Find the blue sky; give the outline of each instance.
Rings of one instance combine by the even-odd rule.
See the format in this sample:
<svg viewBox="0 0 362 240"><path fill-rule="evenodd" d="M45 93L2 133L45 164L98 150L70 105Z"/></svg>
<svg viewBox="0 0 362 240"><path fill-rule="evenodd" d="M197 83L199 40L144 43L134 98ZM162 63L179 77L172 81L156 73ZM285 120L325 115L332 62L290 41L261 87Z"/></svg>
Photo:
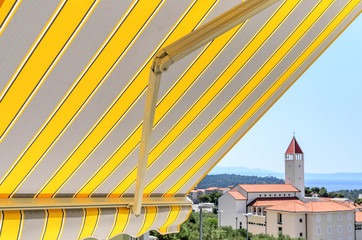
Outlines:
<svg viewBox="0 0 362 240"><path fill-rule="evenodd" d="M362 18L360 15L342 34L296 82L279 100L219 163L218 166L242 166L250 168L261 168L284 173L284 154L292 138L294 131L297 140L305 155L305 172L312 173L357 172L362 172Z"/></svg>

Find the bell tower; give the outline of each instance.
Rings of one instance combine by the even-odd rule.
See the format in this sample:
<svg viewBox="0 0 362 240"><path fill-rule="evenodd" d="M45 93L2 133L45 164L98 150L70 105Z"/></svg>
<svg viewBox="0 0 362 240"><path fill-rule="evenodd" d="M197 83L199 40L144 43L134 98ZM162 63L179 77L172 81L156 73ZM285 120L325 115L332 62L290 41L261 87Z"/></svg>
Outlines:
<svg viewBox="0 0 362 240"><path fill-rule="evenodd" d="M305 194L304 186L304 154L301 149L294 135L292 139L292 140L286 152L285 153L285 184L290 184L292 185L301 191L300 193L300 197L304 198Z"/></svg>

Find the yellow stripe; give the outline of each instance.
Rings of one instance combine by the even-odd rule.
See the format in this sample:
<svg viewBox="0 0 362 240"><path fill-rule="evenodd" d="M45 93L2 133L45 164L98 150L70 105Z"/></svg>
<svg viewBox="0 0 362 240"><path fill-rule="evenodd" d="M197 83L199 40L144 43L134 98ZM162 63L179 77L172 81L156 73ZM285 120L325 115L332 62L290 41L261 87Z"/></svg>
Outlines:
<svg viewBox="0 0 362 240"><path fill-rule="evenodd" d="M21 0L0 0L0 36L6 27L12 17L16 11L19 6L21 2Z"/></svg>
<svg viewBox="0 0 362 240"><path fill-rule="evenodd" d="M30 156L36 159L40 159L48 147L53 145L58 137L62 135L65 130L88 102L91 97L98 89L136 40L164 2L160 0L156 1L141 0L133 3L131 7L122 18L88 65L58 106L56 111L49 117L50 121L48 125L42 130L37 140L33 145L32 149L37 152L36 155L32 154ZM38 197L49 197L59 190L62 185L73 173L77 167L81 166L89 156L104 135L104 133L99 140L98 131L103 128L96 128L95 132L92 136L88 136L93 129L83 138L80 144L76 147L39 191L40 193ZM110 123L105 120L106 125Z"/></svg>
<svg viewBox="0 0 362 240"><path fill-rule="evenodd" d="M42 239L46 240L53 239L58 239L61 235L62 230L65 217L65 211L60 209L50 209L45 211L49 212L48 213L47 216L47 220L45 230Z"/></svg>
<svg viewBox="0 0 362 240"><path fill-rule="evenodd" d="M129 222L130 216L131 213L129 208L118 208L117 217L116 217L114 226L109 235L108 238L111 238L115 236L124 232L125 232L126 229Z"/></svg>
<svg viewBox="0 0 362 240"><path fill-rule="evenodd" d="M275 29L281 24L284 18L290 14L291 10L295 8L298 2L287 1L282 5L259 31L253 38L255 40L248 43L245 48L241 50L237 56L232 62L217 78L211 85L189 109L162 139L156 144L154 149L152 149L149 156L148 167L152 165L164 151L168 149L169 145L178 138L182 133L202 112L220 93L231 81L231 80L246 64L256 53L269 37L273 34ZM136 170L123 181L112 192L111 196L118 196L126 191L134 182L136 178Z"/></svg>
<svg viewBox="0 0 362 240"><path fill-rule="evenodd" d="M86 20L98 2L94 0L86 0L82 1L74 0L68 0L65 4L61 3L51 19L25 58L1 95L0 111L2 118L0 125L0 134L4 133L10 124L15 123L13 118L17 118L22 110L39 87L66 49ZM40 146L34 146L31 151L25 150L8 171L1 181L0 192L4 195L10 195L18 186L18 185L34 166L37 162L37 156L44 153L38 153L43 148L37 148ZM24 160L19 162L24 153L26 155Z"/></svg>
<svg viewBox="0 0 362 240"><path fill-rule="evenodd" d="M216 129L218 129L229 117L246 99L260 84L284 58L314 24L319 18L330 6L333 1L322 1L313 10L302 22L287 38L263 65L248 81L248 82L232 99L216 116L197 136L185 149L167 168L145 187L145 193L151 193L177 169L183 164L188 157L192 155L194 151L200 147L202 143L208 139Z"/></svg>
<svg viewBox="0 0 362 240"><path fill-rule="evenodd" d="M3 214L3 218L1 231L0 240L14 240L18 239L21 234L21 229L23 218L22 213L19 211L3 211L2 214Z"/></svg>
<svg viewBox="0 0 362 240"><path fill-rule="evenodd" d="M95 7L95 0L86 0L82 1L70 0L66 2L62 1L46 26L43 30L26 56L23 60L3 91L0 96L0 111L2 118L0 125L0 141L2 140L20 115L43 82L69 45L84 23L89 14Z"/></svg>
<svg viewBox="0 0 362 240"><path fill-rule="evenodd" d="M180 214L181 209L180 206L170 206L170 210L169 215L166 221L158 230L160 233L165 234L168 232L168 229L171 224L175 222Z"/></svg>
<svg viewBox="0 0 362 240"><path fill-rule="evenodd" d="M100 212L100 209L91 208L87 208L86 210L85 208L85 218L83 226L79 235L79 238L77 239L84 239L84 238L92 236L96 229L98 224Z"/></svg>
<svg viewBox="0 0 362 240"><path fill-rule="evenodd" d="M154 53L163 46L171 43L191 31L196 27L209 11L215 5L216 1L203 0L199 0L194 3L192 3L190 7L179 20L155 50L143 66L134 77L127 89L119 95L106 113L106 115L101 117L101 120L94 131L95 137L100 140L110 130L110 126L113 127L118 124L128 110L129 106L132 106L144 91L146 89L147 85L151 60ZM106 161L96 173L81 189L78 193L76 197L86 197L98 187L100 183L104 180L115 167L126 158L128 154L134 150L140 140L140 135L126 140L126 144L123 146L122 151L116 151L112 157ZM139 134L141 130L138 131Z"/></svg>
<svg viewBox="0 0 362 240"><path fill-rule="evenodd" d="M213 63L217 57L231 41L241 29L241 26L235 28L218 38L205 48L194 61L186 70L159 102L155 115L154 128L169 112L176 104L179 100L193 85L208 68ZM91 189L94 189L106 180L107 176L109 176L119 167L119 163L111 160L105 165L95 175L90 178L86 184L92 184ZM141 128L136 128L130 136L126 138L128 143L129 139L134 138L138 139L141 134ZM139 142L138 141L136 146L129 146L128 149L135 149ZM121 147L125 148L122 142ZM93 180L94 176L98 178Z"/></svg>
<svg viewBox="0 0 362 240"><path fill-rule="evenodd" d="M170 188L164 195L165 197L173 196L185 183L189 181L194 174L199 171L204 164L232 137L270 98L289 78L292 74L296 72L300 66L304 63L325 40L338 26L344 19L358 4L359 0L356 0L349 3L330 23L314 40L303 52L290 66L281 76L259 99L229 130L188 172L181 178L177 181L175 185Z"/></svg>
<svg viewBox="0 0 362 240"><path fill-rule="evenodd" d="M137 236L141 236L142 235L149 230L152 225L154 222L157 216L158 212L158 208L153 206L151 206L145 208L145 212L144 215L145 215L143 224L142 225L139 232L138 231Z"/></svg>

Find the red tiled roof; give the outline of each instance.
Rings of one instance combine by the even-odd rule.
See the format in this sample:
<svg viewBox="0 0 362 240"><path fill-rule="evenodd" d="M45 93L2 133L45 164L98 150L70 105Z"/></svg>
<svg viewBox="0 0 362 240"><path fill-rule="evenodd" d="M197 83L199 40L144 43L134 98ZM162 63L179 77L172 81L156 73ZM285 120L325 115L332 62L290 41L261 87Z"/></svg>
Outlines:
<svg viewBox="0 0 362 240"><path fill-rule="evenodd" d="M309 212L324 212L343 211L348 211L355 210L351 208L340 204L332 201L322 202L316 201L318 202L309 202L305 204Z"/></svg>
<svg viewBox="0 0 362 240"><path fill-rule="evenodd" d="M239 187L240 187L246 191L249 192L300 192L298 189L293 186L289 184L240 184Z"/></svg>
<svg viewBox="0 0 362 240"><path fill-rule="evenodd" d="M228 188L220 188L217 190L226 190L230 188Z"/></svg>
<svg viewBox="0 0 362 240"><path fill-rule="evenodd" d="M348 211L354 211L354 209L345 206L331 201L326 201L322 202L318 201L314 202L309 202L305 204L294 201L295 202L290 202L285 204L281 204L273 206L266 208L266 210L284 211L287 212L329 212Z"/></svg>
<svg viewBox="0 0 362 240"><path fill-rule="evenodd" d="M286 203L283 203L266 208L266 210L271 210L289 212L306 212L306 208L304 203L299 200L293 200L295 201L290 201Z"/></svg>
<svg viewBox="0 0 362 240"><path fill-rule="evenodd" d="M293 202L296 201L302 203L297 197L291 197L287 198L281 197L283 198L258 198L256 199L247 206L272 206L281 204L285 204L289 202Z"/></svg>
<svg viewBox="0 0 362 240"><path fill-rule="evenodd" d="M247 198L239 192L237 191L229 190L231 191L226 192L229 193L234 199L239 200L246 200Z"/></svg>
<svg viewBox="0 0 362 240"><path fill-rule="evenodd" d="M303 154L302 150L301 149L294 136L293 137L293 138L285 154L294 154L298 153Z"/></svg>
<svg viewBox="0 0 362 240"><path fill-rule="evenodd" d="M206 189L205 190L211 191L220 189L217 187L210 187Z"/></svg>
<svg viewBox="0 0 362 240"><path fill-rule="evenodd" d="M348 207L355 209L361 209L361 206L360 206L349 200L345 200L347 201L333 201L335 202Z"/></svg>
<svg viewBox="0 0 362 240"><path fill-rule="evenodd" d="M356 220L356 222L362 223L362 212L361 211L357 211L355 216Z"/></svg>

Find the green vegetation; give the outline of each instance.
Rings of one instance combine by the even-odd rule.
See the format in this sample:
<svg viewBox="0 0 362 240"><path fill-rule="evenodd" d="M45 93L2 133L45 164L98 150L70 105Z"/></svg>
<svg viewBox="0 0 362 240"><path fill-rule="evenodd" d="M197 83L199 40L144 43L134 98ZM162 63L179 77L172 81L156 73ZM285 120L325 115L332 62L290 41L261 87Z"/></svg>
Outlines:
<svg viewBox="0 0 362 240"><path fill-rule="evenodd" d="M216 175L206 175L200 182L197 186L200 189L205 189L211 187L217 187L221 188L231 186L229 185L246 184L284 184L284 180L274 177L267 177L247 176L231 174L218 174Z"/></svg>
<svg viewBox="0 0 362 240"><path fill-rule="evenodd" d="M358 195L361 194L362 194L362 189L356 189L354 190L343 190L335 191L332 193L342 194L343 196L352 200L356 200L358 199Z"/></svg>
<svg viewBox="0 0 362 240"><path fill-rule="evenodd" d="M222 194L218 192L215 191L210 194L208 196L207 194L198 196L198 202L203 203L215 203L213 204L218 205L218 198L222 196Z"/></svg>
<svg viewBox="0 0 362 240"><path fill-rule="evenodd" d="M320 197L340 198L348 198L355 201L356 200L357 200L359 194L362 194L362 189L356 190L358 189L352 190L342 190L330 192L328 192L326 188L322 187L321 188L317 187L313 187L313 188L306 187L305 190L305 195L307 196L311 196L311 193L318 193Z"/></svg>
<svg viewBox="0 0 362 240"><path fill-rule="evenodd" d="M218 227L218 222L216 214L208 213L203 213L203 239L206 240L236 240L234 239L245 240L246 238L246 230L244 229L233 230L230 226L226 227ZM160 240L199 240L199 213L192 212L189 217L187 221L183 223L180 227L180 232L178 233L163 235L155 231L151 231L150 235L155 236ZM269 235L262 234L254 235L249 232L249 239L254 240L296 240L287 236L280 235L277 237L273 237Z"/></svg>

